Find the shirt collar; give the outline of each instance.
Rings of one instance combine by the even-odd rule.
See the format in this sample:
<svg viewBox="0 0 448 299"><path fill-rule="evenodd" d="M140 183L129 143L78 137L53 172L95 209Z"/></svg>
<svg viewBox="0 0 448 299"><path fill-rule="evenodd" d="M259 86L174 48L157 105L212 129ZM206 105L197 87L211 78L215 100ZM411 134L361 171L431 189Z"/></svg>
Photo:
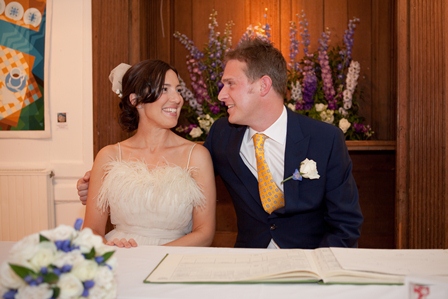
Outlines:
<svg viewBox="0 0 448 299"><path fill-rule="evenodd" d="M253 135L257 133L261 133L266 135L267 136L272 140L280 144L285 145L286 141L287 123L287 113L286 108L284 105L282 113L278 119L269 127L264 131L262 132L258 132L249 127L249 132L248 136L251 140L253 136Z"/></svg>

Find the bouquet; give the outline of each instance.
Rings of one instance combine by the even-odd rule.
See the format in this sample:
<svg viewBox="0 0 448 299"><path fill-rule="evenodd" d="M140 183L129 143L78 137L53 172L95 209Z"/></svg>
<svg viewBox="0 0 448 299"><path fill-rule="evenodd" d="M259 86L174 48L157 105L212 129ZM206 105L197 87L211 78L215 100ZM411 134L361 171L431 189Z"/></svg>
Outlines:
<svg viewBox="0 0 448 299"><path fill-rule="evenodd" d="M104 244L101 237L93 234L91 228L85 228L81 230L82 220L78 219L73 227L61 225L51 230L47 230L27 236L13 246L7 259L0 267L0 294L4 299L21 298L116 298L116 286L115 272L116 260L110 247Z"/></svg>

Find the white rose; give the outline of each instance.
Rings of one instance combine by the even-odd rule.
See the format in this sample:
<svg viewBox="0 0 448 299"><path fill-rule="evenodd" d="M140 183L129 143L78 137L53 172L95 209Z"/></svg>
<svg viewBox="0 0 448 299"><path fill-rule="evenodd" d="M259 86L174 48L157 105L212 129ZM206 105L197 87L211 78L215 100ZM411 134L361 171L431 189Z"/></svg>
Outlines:
<svg viewBox="0 0 448 299"><path fill-rule="evenodd" d="M23 239L18 242L11 248L10 252L10 256L9 258L10 262L17 263L28 260L34 256L38 249L37 245L39 244L39 235L37 234L33 234L23 238Z"/></svg>
<svg viewBox="0 0 448 299"><path fill-rule="evenodd" d="M115 256L114 255L110 257L106 262L107 265L113 269L115 269L117 266L117 260Z"/></svg>
<svg viewBox="0 0 448 299"><path fill-rule="evenodd" d="M92 280L95 276L98 269L98 264L93 260L84 260L80 262L76 264L75 264L71 272L74 275L81 281Z"/></svg>
<svg viewBox="0 0 448 299"><path fill-rule="evenodd" d="M73 227L66 225L60 225L54 229L50 230L42 231L41 234L47 238L52 241L61 240L70 240L74 238L76 236L77 232Z"/></svg>
<svg viewBox="0 0 448 299"><path fill-rule="evenodd" d="M203 132L201 128L197 127L196 127L192 129L189 134L191 137L196 138L201 136Z"/></svg>
<svg viewBox="0 0 448 299"><path fill-rule="evenodd" d="M209 132L211 126L214 122L214 119L207 114L208 115L198 117L199 126L207 133Z"/></svg>
<svg viewBox="0 0 448 299"><path fill-rule="evenodd" d="M106 290L100 287L95 285L93 288L89 289L89 298L93 298L110 299L115 299L117 296L117 290L116 286L113 287L108 290Z"/></svg>
<svg viewBox="0 0 448 299"><path fill-rule="evenodd" d="M295 106L295 105L291 103L286 106L292 111L296 111Z"/></svg>
<svg viewBox="0 0 448 299"><path fill-rule="evenodd" d="M71 251L66 253L61 251L58 251L55 256L54 260L52 264L57 267L61 268L65 265L74 265L81 262L85 259L80 250L73 250Z"/></svg>
<svg viewBox="0 0 448 299"><path fill-rule="evenodd" d="M82 253L88 253L91 251L92 247L98 248L103 247L105 246L101 237L97 235L94 234L90 228L83 228L79 233L73 240L72 243L77 246L79 246Z"/></svg>
<svg viewBox="0 0 448 299"><path fill-rule="evenodd" d="M320 113L321 120L327 123L332 124L334 120L334 115L333 117L334 111L332 110L325 110Z"/></svg>
<svg viewBox="0 0 448 299"><path fill-rule="evenodd" d="M82 282L74 275L70 273L65 273L60 276L57 286L60 288L60 294L58 298L62 299L71 298L76 298L81 296L84 289Z"/></svg>
<svg viewBox="0 0 448 299"><path fill-rule="evenodd" d="M43 283L37 286L30 286L28 285L24 287L18 289L18 291L15 297L15 299L37 299L52 298L53 294L53 290L51 289L47 283Z"/></svg>
<svg viewBox="0 0 448 299"><path fill-rule="evenodd" d="M329 124L333 124L334 120L334 118L333 113L329 114L327 112L327 117L325 121L325 122ZM328 109L327 111L329 111Z"/></svg>
<svg viewBox="0 0 448 299"><path fill-rule="evenodd" d="M26 284L11 268L7 262L5 262L1 264L0 269L0 284L6 288L17 289L17 288L26 286Z"/></svg>
<svg viewBox="0 0 448 299"><path fill-rule="evenodd" d="M347 119L343 118L339 121L339 128L343 131L344 135L350 127L351 125L349 121Z"/></svg>
<svg viewBox="0 0 448 299"><path fill-rule="evenodd" d="M323 104L321 103L317 103L316 105L315 103L315 108L317 112L319 112L323 111L327 109L328 105Z"/></svg>
<svg viewBox="0 0 448 299"><path fill-rule="evenodd" d="M98 269L96 277L94 279L95 284L94 287L100 288L108 292L116 289L116 284L114 272L110 270L107 266L100 266Z"/></svg>
<svg viewBox="0 0 448 299"><path fill-rule="evenodd" d="M37 247L38 249L34 256L29 261L32 266L34 270L39 271L41 267L46 267L50 265L54 260L57 250L56 245L52 242L41 242Z"/></svg>
<svg viewBox="0 0 448 299"><path fill-rule="evenodd" d="M305 160L301 162L300 169L300 173L304 178L315 179L319 179L320 177L317 170L317 165L315 161L311 160L310 160L306 158Z"/></svg>

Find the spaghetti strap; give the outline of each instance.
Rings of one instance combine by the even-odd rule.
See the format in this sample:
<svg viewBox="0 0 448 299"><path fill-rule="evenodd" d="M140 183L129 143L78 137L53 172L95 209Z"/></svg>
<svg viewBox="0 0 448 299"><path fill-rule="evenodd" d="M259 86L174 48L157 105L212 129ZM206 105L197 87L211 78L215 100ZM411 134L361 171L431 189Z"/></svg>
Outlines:
<svg viewBox="0 0 448 299"><path fill-rule="evenodd" d="M122 160L122 158L121 147L120 142L117 143L118 147L118 159L121 163Z"/></svg>
<svg viewBox="0 0 448 299"><path fill-rule="evenodd" d="M189 166L191 156L193 149L197 144L196 142L191 148L190 151L188 158L187 164L187 168L188 170Z"/></svg>

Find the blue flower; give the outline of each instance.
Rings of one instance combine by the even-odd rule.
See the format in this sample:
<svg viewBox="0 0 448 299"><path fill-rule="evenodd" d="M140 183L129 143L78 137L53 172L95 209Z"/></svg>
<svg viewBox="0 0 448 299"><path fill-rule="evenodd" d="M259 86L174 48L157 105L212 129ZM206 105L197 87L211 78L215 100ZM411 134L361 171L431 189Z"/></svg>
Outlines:
<svg viewBox="0 0 448 299"><path fill-rule="evenodd" d="M79 218L77 218L74 225L75 230L80 231L82 227L83 219Z"/></svg>
<svg viewBox="0 0 448 299"><path fill-rule="evenodd" d="M292 176L289 177L283 180L281 183L282 184L287 181L291 179L298 181L302 181L302 177L303 178L298 169L295 169L295 170Z"/></svg>

